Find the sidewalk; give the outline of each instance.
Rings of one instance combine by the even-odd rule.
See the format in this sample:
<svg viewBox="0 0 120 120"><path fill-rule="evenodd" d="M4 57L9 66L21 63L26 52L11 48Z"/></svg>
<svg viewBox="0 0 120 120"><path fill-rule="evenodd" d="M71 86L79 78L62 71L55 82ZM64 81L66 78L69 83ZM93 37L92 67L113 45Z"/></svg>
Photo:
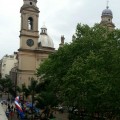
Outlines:
<svg viewBox="0 0 120 120"><path fill-rule="evenodd" d="M14 115L11 119L11 115L8 119L6 116L7 119L1 119L1 118L0 116L0 120L18 120L16 113L14 113ZM5 112L7 107L4 103L3 105L0 105L2 107L0 109L2 109L4 113L5 117L6 115Z"/></svg>
<svg viewBox="0 0 120 120"><path fill-rule="evenodd" d="M0 102L0 120L8 120L5 114L5 112Z"/></svg>

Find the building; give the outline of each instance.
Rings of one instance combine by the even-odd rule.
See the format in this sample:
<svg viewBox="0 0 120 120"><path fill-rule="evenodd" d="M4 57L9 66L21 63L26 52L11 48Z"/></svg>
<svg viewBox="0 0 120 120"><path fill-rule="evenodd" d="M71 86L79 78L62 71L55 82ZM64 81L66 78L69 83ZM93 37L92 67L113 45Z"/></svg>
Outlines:
<svg viewBox="0 0 120 120"><path fill-rule="evenodd" d="M16 66L17 63L16 54L12 55L5 55L1 60L1 66L0 64L1 70L1 78L5 78L5 76L9 75L10 77L10 72L12 68Z"/></svg>
<svg viewBox="0 0 120 120"><path fill-rule="evenodd" d="M111 30L113 30L115 27L114 23L112 22L113 16L113 14L111 10L110 10L108 5L107 4L106 9L105 8L102 12L100 25L107 27Z"/></svg>
<svg viewBox="0 0 120 120"><path fill-rule="evenodd" d="M21 16L21 20L20 37L20 47L18 50L18 62L17 79L17 83L20 87L23 84L29 85L31 78L33 78L37 79L35 75L36 69L39 65L40 64L47 58L48 58L48 55L55 52L54 44L52 40L49 35L48 35L46 26L44 24L42 28L41 27L41 32L39 33L38 25L39 13L40 12L38 7L37 6L37 0L23 0L23 4L20 10Z"/></svg>
<svg viewBox="0 0 120 120"><path fill-rule="evenodd" d="M16 57L15 58L17 62L14 63L14 67L12 67L12 69L10 71L10 77L11 81L13 84L16 90L17 82L17 75L18 63L17 56L17 52L14 52L14 53Z"/></svg>
<svg viewBox="0 0 120 120"><path fill-rule="evenodd" d="M0 79L2 76L2 72L1 74L2 69L1 71L2 65L2 58L0 61Z"/></svg>

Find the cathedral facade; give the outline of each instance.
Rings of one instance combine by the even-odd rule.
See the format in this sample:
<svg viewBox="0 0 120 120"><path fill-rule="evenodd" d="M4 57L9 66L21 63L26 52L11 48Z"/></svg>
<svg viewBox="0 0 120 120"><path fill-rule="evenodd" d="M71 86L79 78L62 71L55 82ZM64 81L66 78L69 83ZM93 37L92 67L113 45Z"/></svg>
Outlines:
<svg viewBox="0 0 120 120"><path fill-rule="evenodd" d="M37 79L35 75L36 70L43 61L47 58L48 58L48 55L55 52L55 50L53 42L49 35L48 35L46 26L44 24L41 30L40 34L38 29L39 13L39 9L37 6L37 0L23 0L23 4L20 10L21 16L21 21L20 38L20 47L18 50L18 58L17 56L18 62L17 79L17 85L20 86L23 84L29 85L31 78L33 78Z"/></svg>

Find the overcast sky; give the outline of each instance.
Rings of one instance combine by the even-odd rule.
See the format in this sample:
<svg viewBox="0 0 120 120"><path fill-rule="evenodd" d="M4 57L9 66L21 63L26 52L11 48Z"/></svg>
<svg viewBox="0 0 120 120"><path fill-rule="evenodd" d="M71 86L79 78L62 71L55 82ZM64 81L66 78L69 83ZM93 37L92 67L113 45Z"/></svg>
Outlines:
<svg viewBox="0 0 120 120"><path fill-rule="evenodd" d="M106 8L107 0L38 0L37 6L38 6L40 11L39 20L39 32L44 22L48 30L48 34L50 35L53 40L55 48L57 49L59 45L61 35L65 35L65 42L69 43L70 42L71 42L72 35L74 34L76 27L77 23L87 24L92 27L95 23L99 23L101 20L101 15L102 11ZM9 54L9 55L14 53L14 51L17 51L19 47L19 43L20 39L19 40L20 22L21 18L20 17L20 8L23 4L23 0L1 0L0 5L0 60L5 54ZM113 23L115 23L116 28L120 28L120 0L109 0L109 8L112 10L113 14Z"/></svg>

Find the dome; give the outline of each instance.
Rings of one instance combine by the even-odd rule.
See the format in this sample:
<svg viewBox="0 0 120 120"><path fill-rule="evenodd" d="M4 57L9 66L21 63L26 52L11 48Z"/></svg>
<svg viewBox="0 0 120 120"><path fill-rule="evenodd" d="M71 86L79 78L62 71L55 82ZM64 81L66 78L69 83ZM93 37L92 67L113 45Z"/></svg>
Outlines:
<svg viewBox="0 0 120 120"><path fill-rule="evenodd" d="M47 35L41 35L39 36L39 40L38 44L39 44L43 47L47 47L54 48L54 45L52 39Z"/></svg>
<svg viewBox="0 0 120 120"><path fill-rule="evenodd" d="M41 32L39 38L38 45L43 47L47 47L54 48L54 44L53 41L47 33L47 29L45 25L41 28Z"/></svg>
<svg viewBox="0 0 120 120"><path fill-rule="evenodd" d="M112 18L113 15L111 10L110 10L108 6L107 7L104 11L103 9L102 16L111 16Z"/></svg>
<svg viewBox="0 0 120 120"><path fill-rule="evenodd" d="M26 1L33 2L37 3L37 0L23 0Z"/></svg>

